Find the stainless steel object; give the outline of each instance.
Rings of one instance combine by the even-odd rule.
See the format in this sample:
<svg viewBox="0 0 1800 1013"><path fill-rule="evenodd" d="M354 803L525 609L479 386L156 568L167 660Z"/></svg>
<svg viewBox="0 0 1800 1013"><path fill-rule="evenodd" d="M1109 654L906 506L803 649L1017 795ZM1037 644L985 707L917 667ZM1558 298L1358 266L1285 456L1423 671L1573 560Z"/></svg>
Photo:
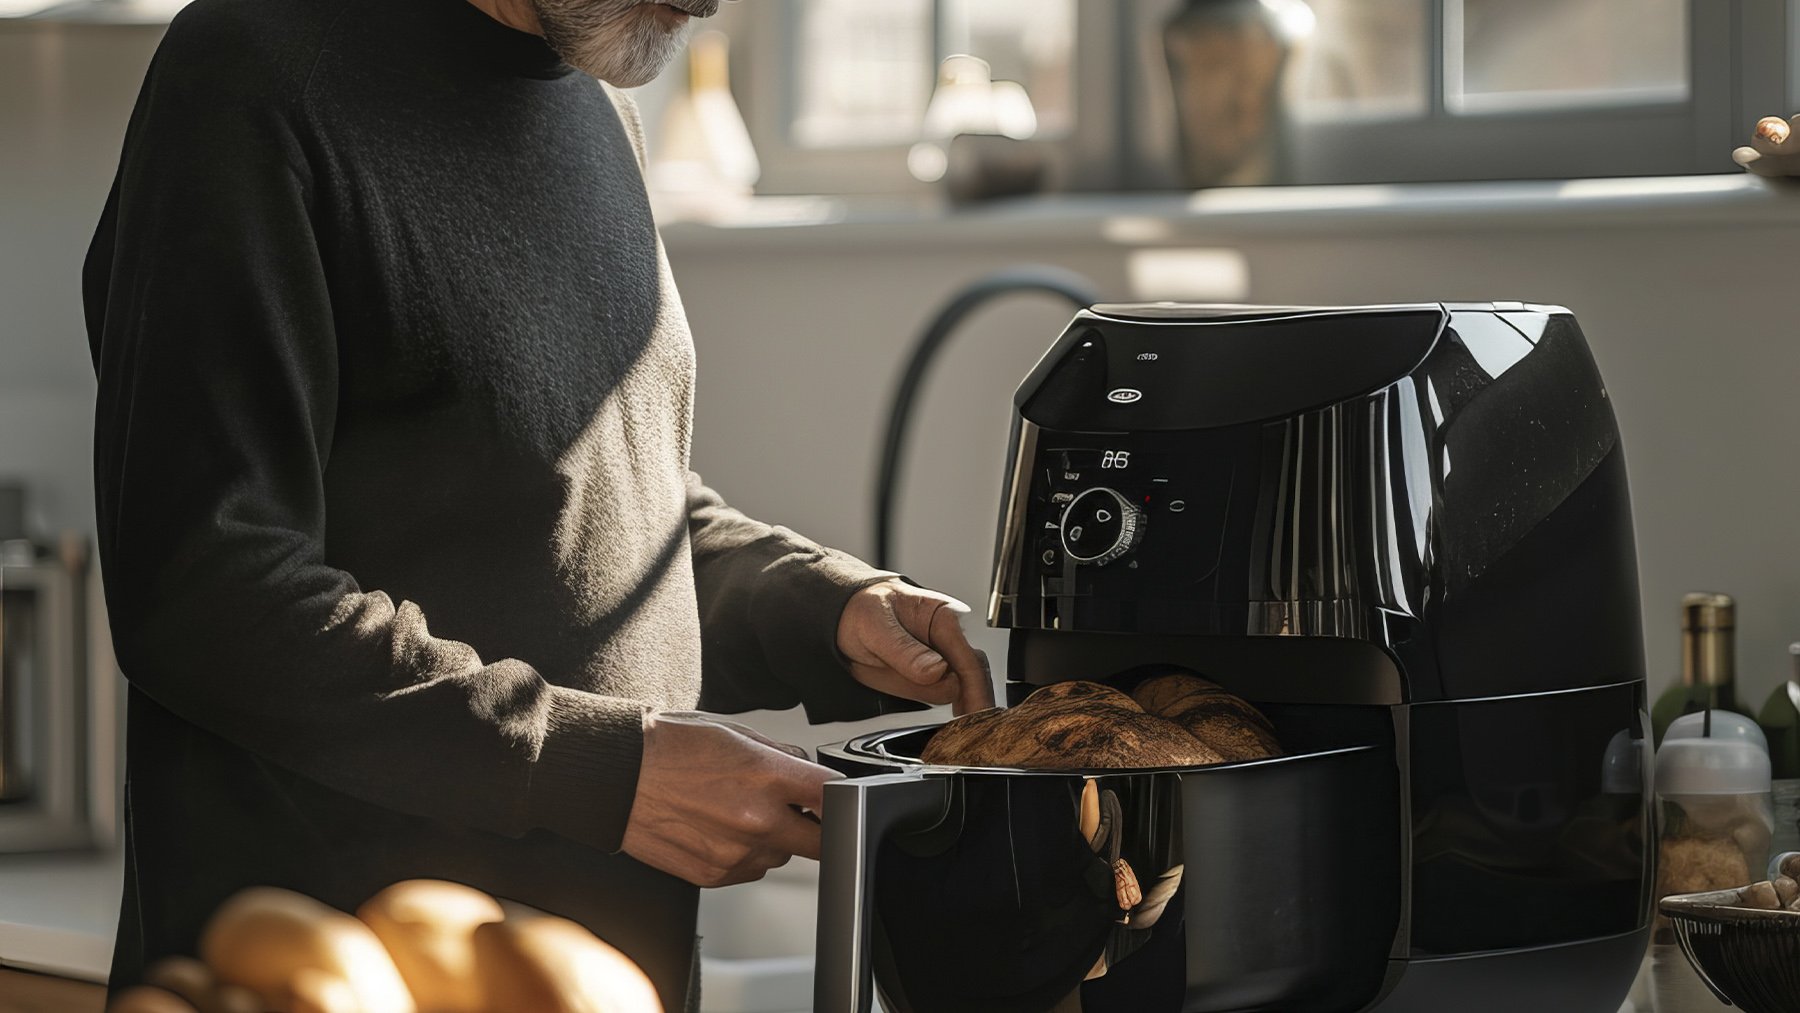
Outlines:
<svg viewBox="0 0 1800 1013"><path fill-rule="evenodd" d="M941 819L948 806L948 780L915 773L899 773L830 783L825 786L825 806L834 816L824 829L821 857L820 910L833 914L818 921L815 1009L867 1013L873 1002L870 949L873 937L872 895L878 849L870 844L894 833L925 826Z"/></svg>
<svg viewBox="0 0 1800 1013"><path fill-rule="evenodd" d="M103 632L93 630L87 617L98 610L97 589L87 578L85 559L73 552L67 557L0 566L0 853L81 849L110 842L116 830L117 778L117 677Z"/></svg>

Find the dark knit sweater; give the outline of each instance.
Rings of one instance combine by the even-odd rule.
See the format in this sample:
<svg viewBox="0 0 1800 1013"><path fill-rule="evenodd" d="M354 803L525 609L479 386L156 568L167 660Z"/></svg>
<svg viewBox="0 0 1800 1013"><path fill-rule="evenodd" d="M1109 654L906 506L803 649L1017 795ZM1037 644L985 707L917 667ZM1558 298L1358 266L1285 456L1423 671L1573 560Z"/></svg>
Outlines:
<svg viewBox="0 0 1800 1013"><path fill-rule="evenodd" d="M349 909L389 882L422 875L455 879L581 920L645 965L673 1009L686 998L696 892L617 853L636 786L645 708L807 707L814 721L872 715L885 701L850 680L834 651L835 622L850 593L882 575L854 560L734 512L689 473L693 347L643 191L641 141L629 103L561 62L538 38L500 26L463 0L198 0L175 19L147 76L85 272L85 301L98 388L95 469L101 561L117 655L130 684L126 886L114 984L135 980L146 960L192 949L205 915L234 890L254 882L287 886Z"/></svg>

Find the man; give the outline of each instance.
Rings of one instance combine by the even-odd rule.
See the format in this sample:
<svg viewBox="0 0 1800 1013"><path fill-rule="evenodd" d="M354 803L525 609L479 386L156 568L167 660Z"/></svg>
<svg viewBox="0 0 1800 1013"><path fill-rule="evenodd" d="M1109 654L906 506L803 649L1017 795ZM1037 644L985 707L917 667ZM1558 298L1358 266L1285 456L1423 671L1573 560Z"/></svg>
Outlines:
<svg viewBox="0 0 1800 1013"><path fill-rule="evenodd" d="M254 882L293 888L348 909L396 879L441 876L578 919L641 963L672 1010L692 1001L696 885L735 884L818 848L817 812L829 772L718 722L671 712L804 705L814 721L854 718L924 702L974 709L992 703L984 660L964 639L952 601L732 510L688 472L693 348L642 189L642 141L630 104L605 87L643 84L675 53L689 17L710 14L716 0L197 0L172 24L145 81L85 272L85 300L98 386L95 464L100 542L116 651L130 683L126 885L112 981L122 987L162 954L190 952L209 911Z"/></svg>

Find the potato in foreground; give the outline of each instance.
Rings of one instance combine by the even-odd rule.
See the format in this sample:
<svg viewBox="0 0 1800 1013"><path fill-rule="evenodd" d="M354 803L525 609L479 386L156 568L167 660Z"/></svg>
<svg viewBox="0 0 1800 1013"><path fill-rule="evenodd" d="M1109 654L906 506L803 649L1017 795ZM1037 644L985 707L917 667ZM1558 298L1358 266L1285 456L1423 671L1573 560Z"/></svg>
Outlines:
<svg viewBox="0 0 1800 1013"><path fill-rule="evenodd" d="M386 948L419 1008L430 1013L479 1013L499 1005L488 998L476 967L474 935L479 925L502 920L504 913L499 903L485 893L464 885L439 880L409 880L389 886L363 904L356 913Z"/></svg>
<svg viewBox="0 0 1800 1013"><path fill-rule="evenodd" d="M517 905L507 904L505 921L482 924L473 931L477 966L490 996L504 997L504 1008L545 1013L663 1013L654 985L633 961L574 922Z"/></svg>
<svg viewBox="0 0 1800 1013"><path fill-rule="evenodd" d="M372 931L360 921L311 898L286 890L258 886L238 892L215 912L202 935L199 954L221 982L249 988L271 1009L284 1009L297 1003L296 985L305 985L305 1003L334 1011L347 1001L357 1013L414 1013L416 1005L386 949Z"/></svg>

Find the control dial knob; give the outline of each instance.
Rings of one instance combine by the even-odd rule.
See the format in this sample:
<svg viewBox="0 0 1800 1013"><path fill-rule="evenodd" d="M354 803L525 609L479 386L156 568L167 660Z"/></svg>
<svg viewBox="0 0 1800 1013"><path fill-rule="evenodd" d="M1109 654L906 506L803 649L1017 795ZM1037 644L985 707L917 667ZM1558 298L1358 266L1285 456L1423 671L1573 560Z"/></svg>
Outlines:
<svg viewBox="0 0 1800 1013"><path fill-rule="evenodd" d="M1145 513L1116 490L1096 486L1079 493L1065 508L1060 524L1063 547L1069 559L1077 564L1106 565L1131 551L1142 537L1145 524Z"/></svg>

